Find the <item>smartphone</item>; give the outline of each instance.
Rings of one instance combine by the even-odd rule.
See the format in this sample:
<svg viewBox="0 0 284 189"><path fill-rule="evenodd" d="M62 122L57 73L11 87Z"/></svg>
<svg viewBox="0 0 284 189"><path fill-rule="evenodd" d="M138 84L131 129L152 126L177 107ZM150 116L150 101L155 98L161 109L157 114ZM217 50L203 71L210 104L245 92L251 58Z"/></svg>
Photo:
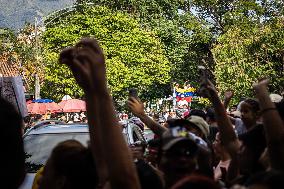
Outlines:
<svg viewBox="0 0 284 189"><path fill-rule="evenodd" d="M129 95L130 97L134 97L134 98L138 99L138 93L136 89L135 88L131 88L130 90L129 88Z"/></svg>

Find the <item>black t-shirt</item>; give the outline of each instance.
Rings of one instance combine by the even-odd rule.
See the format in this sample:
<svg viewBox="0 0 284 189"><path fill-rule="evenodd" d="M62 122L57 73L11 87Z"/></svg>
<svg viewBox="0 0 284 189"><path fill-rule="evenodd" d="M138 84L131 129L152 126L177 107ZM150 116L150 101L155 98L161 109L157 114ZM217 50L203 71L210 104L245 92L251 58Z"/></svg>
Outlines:
<svg viewBox="0 0 284 189"><path fill-rule="evenodd" d="M259 159L261 155L265 149L267 145L266 143L266 139L263 126L262 124L258 124L258 125L254 127L254 128L243 134L239 135L239 140L243 142L242 146L240 160L240 168L241 174L246 175L254 174L254 173L265 170L264 169L264 167L259 163Z"/></svg>

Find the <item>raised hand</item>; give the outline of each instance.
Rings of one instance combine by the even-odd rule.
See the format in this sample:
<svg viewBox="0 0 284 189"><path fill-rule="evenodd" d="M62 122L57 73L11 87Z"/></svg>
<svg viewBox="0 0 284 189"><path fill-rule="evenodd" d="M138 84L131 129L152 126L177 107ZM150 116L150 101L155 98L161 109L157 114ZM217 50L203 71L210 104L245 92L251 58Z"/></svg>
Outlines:
<svg viewBox="0 0 284 189"><path fill-rule="evenodd" d="M73 47L64 50L60 55L59 62L68 66L71 70L77 82L83 89L86 95L86 102L88 122L89 127L92 152L98 167L98 171L100 182L104 182L108 177L112 189L118 189L122 188L129 189L135 188L140 189L140 185L136 171L132 161L131 155L126 144L123 134L118 126L119 124L115 115L116 115L112 100L107 88L106 71L105 58L102 50L96 40L91 38L84 38Z"/></svg>
<svg viewBox="0 0 284 189"><path fill-rule="evenodd" d="M257 92L259 92L263 90L263 89L267 89L269 83L269 79L264 79L260 80L260 81L253 84L253 89Z"/></svg>
<svg viewBox="0 0 284 189"><path fill-rule="evenodd" d="M233 97L234 93L233 91L229 90L224 93L225 99L231 99Z"/></svg>
<svg viewBox="0 0 284 189"><path fill-rule="evenodd" d="M144 106L142 102L133 97L130 97L128 100L127 104L130 110L135 116L140 117L145 115Z"/></svg>
<svg viewBox="0 0 284 189"><path fill-rule="evenodd" d="M274 103L271 100L269 96L268 86L269 80L267 79L263 79L258 82L252 85L256 93L257 98L258 98L261 109L262 120L266 133L266 140L268 149L268 153L270 162L272 168L280 170L284 170L284 149L283 137L284 135L284 125L282 120L276 108Z"/></svg>
<svg viewBox="0 0 284 189"><path fill-rule="evenodd" d="M216 89L212 82L210 80L206 79L207 80L203 80L201 84L201 86L199 90L202 96L206 98L212 99L214 97L218 96L217 90Z"/></svg>
<svg viewBox="0 0 284 189"><path fill-rule="evenodd" d="M70 67L71 70L78 84L82 87L86 94L98 94L107 92L106 79L106 69L105 60L103 52L98 43L97 40L90 38L84 38L73 47L63 50L60 55L59 62L65 64Z"/></svg>

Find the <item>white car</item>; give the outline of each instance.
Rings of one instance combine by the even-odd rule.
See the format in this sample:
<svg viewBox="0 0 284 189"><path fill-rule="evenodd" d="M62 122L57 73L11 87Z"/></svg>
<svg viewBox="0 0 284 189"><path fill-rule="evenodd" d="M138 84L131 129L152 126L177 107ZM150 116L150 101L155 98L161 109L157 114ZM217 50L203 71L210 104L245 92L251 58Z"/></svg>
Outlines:
<svg viewBox="0 0 284 189"><path fill-rule="evenodd" d="M32 189L33 182L36 172L45 164L53 149L58 143L69 139L73 139L77 140L83 144L87 146L89 138L89 132L87 124L79 124L75 123L69 124L63 124L62 122L55 120L50 120L48 121L41 122L26 132L23 137L25 153L26 153L26 158L27 174L25 179L23 183L19 189ZM123 125L123 133L128 144L132 144L138 141L144 142L146 143L142 130L136 125L130 122L125 121Z"/></svg>

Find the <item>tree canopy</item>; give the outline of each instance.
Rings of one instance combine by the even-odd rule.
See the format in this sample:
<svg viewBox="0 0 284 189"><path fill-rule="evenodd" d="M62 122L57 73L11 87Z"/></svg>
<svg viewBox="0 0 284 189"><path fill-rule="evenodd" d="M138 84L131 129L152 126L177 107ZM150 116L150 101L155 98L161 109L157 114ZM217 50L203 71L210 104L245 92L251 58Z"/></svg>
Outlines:
<svg viewBox="0 0 284 189"><path fill-rule="evenodd" d="M35 91L34 90L34 82L36 72L42 82L44 78L44 65L42 61L42 57L40 52L41 50L41 45L40 40L36 39L34 28L31 24L26 24L18 33L12 30L6 29L0 29L0 61L4 61L14 65L18 70L19 73L22 77L24 81L26 89L31 92ZM38 28L38 33L42 32L40 28Z"/></svg>
<svg viewBox="0 0 284 189"><path fill-rule="evenodd" d="M251 28L236 26L227 31L226 33L218 38L218 43L213 50L214 57L216 61L215 70L216 81L218 85L218 88L222 93L229 89L235 90L236 96L236 101L242 97L254 97L251 89L253 83L262 78L269 78L271 81L271 91L278 93L283 90L284 82L283 66L284 64L284 43L283 39L284 35L284 27L283 20L281 19L276 23L252 27Z"/></svg>
<svg viewBox="0 0 284 189"><path fill-rule="evenodd" d="M44 62L41 68L45 67L45 71L42 95L46 97L58 99L66 93L78 97L82 95L71 74L65 67L56 63L58 54L62 48L72 45L83 36L94 36L99 39L106 53L110 89L113 93L114 97L118 99L126 95L127 88L138 87L143 98L163 97L170 94L171 83L176 82L181 83L188 80L197 88L199 79L198 65L204 65L209 71L209 75L221 93L228 89L234 89L236 95L234 102L238 101L240 97L252 97L251 87L252 83L261 77L269 77L272 82L270 86L272 91L278 93L283 92L284 55L283 44L283 24L284 4L282 0L222 0L218 1L208 0L147 0L143 1L137 0L117 0L113 1L101 0L77 0L75 8L56 12L46 20L47 27L42 39L44 40L43 47L44 60L35 59L34 39L31 44L24 43L16 45L19 50L16 57L20 57L23 67L28 69L31 76L35 73L35 62ZM29 81L33 82L32 77Z"/></svg>
<svg viewBox="0 0 284 189"><path fill-rule="evenodd" d="M131 15L137 19L142 27L156 32L157 35L165 47L165 53L170 62L171 68L170 76L172 82L183 82L188 80L196 84L199 78L197 66L203 63L202 59L205 59L209 64L212 63L212 58L210 50L209 52L209 47L212 41L212 36L208 29L205 22L192 14L190 10L190 2L185 0L143 0L145 1L137 0L119 0L115 1L97 0L81 0L77 3L90 2L99 5L103 5L109 7L110 9L123 11ZM213 69L213 66L209 67Z"/></svg>
<svg viewBox="0 0 284 189"><path fill-rule="evenodd" d="M76 84L67 68L57 63L58 52L64 48L75 44L80 39L85 36L93 36L98 39L105 53L107 66L107 73L110 90L116 99L120 99L126 96L128 88L136 87L147 98L148 88L154 84L159 85L168 84L170 78L169 74L170 68L169 62L165 54L164 46L157 36L155 32L141 28L138 22L133 18L125 13L119 11L115 11L103 6L86 6L80 11L75 11L69 14L66 14L57 21L47 28L43 36L44 45L48 52L46 56L47 63L46 68L46 80L43 86L43 93L48 96L58 99L62 96L62 91L76 97L81 96L82 92Z"/></svg>

